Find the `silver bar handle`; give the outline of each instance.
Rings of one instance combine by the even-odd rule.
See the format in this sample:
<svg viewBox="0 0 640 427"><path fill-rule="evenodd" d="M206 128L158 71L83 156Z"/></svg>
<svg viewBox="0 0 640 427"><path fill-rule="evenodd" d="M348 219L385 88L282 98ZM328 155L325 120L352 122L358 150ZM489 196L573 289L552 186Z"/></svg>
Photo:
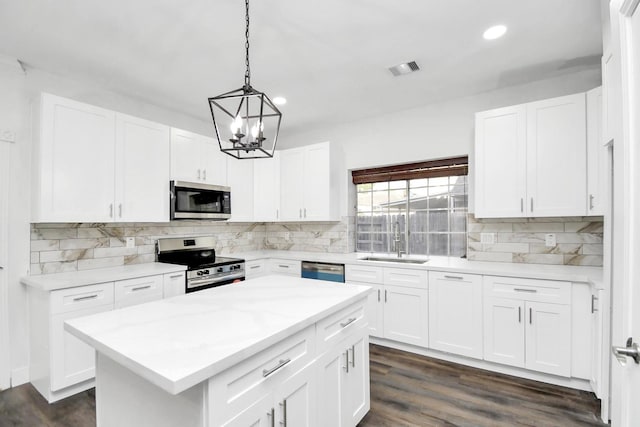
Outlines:
<svg viewBox="0 0 640 427"><path fill-rule="evenodd" d="M274 408L271 408L270 412L267 412L267 416L270 418L271 422L271 427L275 427L275 412Z"/></svg>
<svg viewBox="0 0 640 427"><path fill-rule="evenodd" d="M260 267L260 265L255 265L248 267L251 269L255 269Z"/></svg>
<svg viewBox="0 0 640 427"><path fill-rule="evenodd" d="M291 361L290 357L286 359L280 359L278 363L275 367L268 369L264 369L263 372L263 377L266 377L272 374L286 365L291 362Z"/></svg>
<svg viewBox="0 0 640 427"><path fill-rule="evenodd" d="M387 291L385 288L385 304L387 301Z"/></svg>
<svg viewBox="0 0 640 427"><path fill-rule="evenodd" d="M340 325L343 329L344 328L352 323L358 319L355 317L352 318L349 318L346 322L340 323Z"/></svg>
<svg viewBox="0 0 640 427"><path fill-rule="evenodd" d="M460 276L444 275L444 278L448 279L463 280L463 278L464 277Z"/></svg>
<svg viewBox="0 0 640 427"><path fill-rule="evenodd" d="M73 298L73 301L83 301L87 300L96 299L98 296L98 294L94 294L92 295L80 297L77 297Z"/></svg>
<svg viewBox="0 0 640 427"><path fill-rule="evenodd" d="M279 404L281 405L283 409L283 421L280 422L280 425L283 425L281 426L286 427L287 425L287 400L283 398L283 402Z"/></svg>
<svg viewBox="0 0 640 427"><path fill-rule="evenodd" d="M202 178L205 182L207 178L206 179L207 172L205 168L203 171Z"/></svg>
<svg viewBox="0 0 640 427"><path fill-rule="evenodd" d="M119 217L122 218L122 203L119 203L119 208L118 206L119 212Z"/></svg>
<svg viewBox="0 0 640 427"><path fill-rule="evenodd" d="M177 274L175 275L171 275L170 277L171 279L175 279L183 277L183 274Z"/></svg>
<svg viewBox="0 0 640 427"><path fill-rule="evenodd" d="M530 306L529 311L529 323L532 324L532 309Z"/></svg>
<svg viewBox="0 0 640 427"><path fill-rule="evenodd" d="M201 178L201 170L199 169L197 169L197 179L200 180Z"/></svg>
<svg viewBox="0 0 640 427"><path fill-rule="evenodd" d="M514 291L519 292L533 293L537 293L537 291L536 289L518 288L514 288Z"/></svg>
<svg viewBox="0 0 640 427"><path fill-rule="evenodd" d="M288 265L279 264L278 267L283 268L290 268L290 266Z"/></svg>
<svg viewBox="0 0 640 427"><path fill-rule="evenodd" d="M535 211L534 210L534 202L533 197L532 197L530 202L531 212Z"/></svg>
<svg viewBox="0 0 640 427"><path fill-rule="evenodd" d="M109 217L112 218L113 218L113 209L114 207L112 202L109 206Z"/></svg>
<svg viewBox="0 0 640 427"><path fill-rule="evenodd" d="M521 208L521 212L524 212L524 201L522 197L520 201Z"/></svg>
<svg viewBox="0 0 640 427"><path fill-rule="evenodd" d="M347 374L349 371L349 353L348 349L344 352L346 359L346 365L342 368L345 369Z"/></svg>
<svg viewBox="0 0 640 427"><path fill-rule="evenodd" d="M518 309L518 320L519 318L518 322L521 323L522 319L521 318L521 308L523 308L519 306Z"/></svg>
<svg viewBox="0 0 640 427"><path fill-rule="evenodd" d="M279 219L279 209L276 209L276 219Z"/></svg>
<svg viewBox="0 0 640 427"><path fill-rule="evenodd" d="M308 209L304 208L304 218L307 218L307 210Z"/></svg>
<svg viewBox="0 0 640 427"><path fill-rule="evenodd" d="M302 218L302 209L299 209L299 218Z"/></svg>
<svg viewBox="0 0 640 427"><path fill-rule="evenodd" d="M352 368L355 368L355 344L351 346L351 350L352 354L351 358Z"/></svg>
<svg viewBox="0 0 640 427"><path fill-rule="evenodd" d="M598 311L598 310L596 307L596 306L595 302L599 300L598 299L595 295L592 295L591 298L591 312L592 314Z"/></svg>
<svg viewBox="0 0 640 427"><path fill-rule="evenodd" d="M590 210L593 210L594 208L594 196L595 195L591 194L589 196L589 206Z"/></svg>
<svg viewBox="0 0 640 427"><path fill-rule="evenodd" d="M378 289L377 292L378 302L380 302L380 289Z"/></svg>
<svg viewBox="0 0 640 427"><path fill-rule="evenodd" d="M140 286L132 288L132 291L137 291L151 288L151 285L146 285L144 286Z"/></svg>

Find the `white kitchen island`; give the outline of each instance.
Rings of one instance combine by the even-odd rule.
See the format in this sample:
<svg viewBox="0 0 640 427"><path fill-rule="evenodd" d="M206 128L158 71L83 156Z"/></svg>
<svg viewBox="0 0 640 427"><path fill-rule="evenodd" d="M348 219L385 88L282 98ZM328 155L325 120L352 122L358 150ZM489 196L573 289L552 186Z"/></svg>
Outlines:
<svg viewBox="0 0 640 427"><path fill-rule="evenodd" d="M267 276L248 281L67 321L64 329L96 348L96 396L97 424L102 427L121 426L355 426L369 410L369 362L367 320L365 308L369 287L281 276Z"/></svg>

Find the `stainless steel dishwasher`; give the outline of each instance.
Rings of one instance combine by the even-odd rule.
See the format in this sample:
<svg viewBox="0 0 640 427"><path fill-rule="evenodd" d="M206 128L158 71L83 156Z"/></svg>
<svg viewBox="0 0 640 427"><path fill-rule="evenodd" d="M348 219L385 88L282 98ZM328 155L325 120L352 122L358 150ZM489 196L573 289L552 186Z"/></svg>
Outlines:
<svg viewBox="0 0 640 427"><path fill-rule="evenodd" d="M345 283L345 268L344 264L302 261L301 266L301 277L306 278L329 281Z"/></svg>

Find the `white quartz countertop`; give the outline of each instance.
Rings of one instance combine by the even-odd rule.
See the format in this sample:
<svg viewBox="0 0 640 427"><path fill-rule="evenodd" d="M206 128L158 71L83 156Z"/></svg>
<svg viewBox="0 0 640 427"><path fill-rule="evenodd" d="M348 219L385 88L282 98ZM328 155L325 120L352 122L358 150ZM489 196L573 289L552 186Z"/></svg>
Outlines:
<svg viewBox="0 0 640 427"><path fill-rule="evenodd" d="M327 253L292 251L264 250L260 251L228 254L230 256L243 258L247 261L269 258L328 262L361 265L425 270L503 276L591 283L599 287L602 283L602 267L572 266L493 262L475 261L452 257L434 256L421 258L429 260L423 264L415 264L391 262L369 261L362 260L362 258L373 256L381 256L390 257L386 254L375 254L355 252L349 253Z"/></svg>
<svg viewBox="0 0 640 427"><path fill-rule="evenodd" d="M203 381L337 311L363 298L372 290L368 286L349 285L294 277L273 275L231 285L214 288L153 302L65 321L65 329L107 356L171 394L177 394Z"/></svg>
<svg viewBox="0 0 640 427"><path fill-rule="evenodd" d="M44 291L49 291L93 284L102 283L133 278L177 272L181 272L186 270L187 266L161 263L147 263L115 267L50 274L21 277L20 281L24 284L38 289Z"/></svg>

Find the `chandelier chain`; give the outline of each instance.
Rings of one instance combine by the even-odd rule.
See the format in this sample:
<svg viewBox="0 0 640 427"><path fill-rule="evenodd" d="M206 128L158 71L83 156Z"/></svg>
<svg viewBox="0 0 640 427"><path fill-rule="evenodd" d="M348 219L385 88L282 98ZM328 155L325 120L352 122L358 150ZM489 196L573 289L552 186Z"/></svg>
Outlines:
<svg viewBox="0 0 640 427"><path fill-rule="evenodd" d="M245 36L246 40L245 45L246 57L245 62L246 66L245 77L244 81L247 88L250 87L250 74L249 51L249 23L250 25L249 16L249 0L245 0L246 20L246 27Z"/></svg>

